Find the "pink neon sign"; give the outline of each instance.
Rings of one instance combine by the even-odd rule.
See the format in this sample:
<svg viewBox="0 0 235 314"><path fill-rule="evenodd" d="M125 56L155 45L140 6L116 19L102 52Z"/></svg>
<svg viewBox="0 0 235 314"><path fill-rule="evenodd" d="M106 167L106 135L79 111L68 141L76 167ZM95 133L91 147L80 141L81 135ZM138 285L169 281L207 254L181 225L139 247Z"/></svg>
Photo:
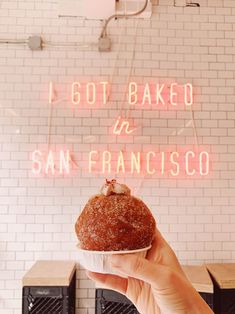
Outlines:
<svg viewBox="0 0 235 314"><path fill-rule="evenodd" d="M195 151L191 149L174 151L162 151L151 149L144 152L136 151L131 151L125 152L121 151L113 152L106 150L93 150L87 153L84 159L85 159L86 163L83 170L90 174L115 175L123 174L124 175L146 175L156 177L204 177L210 174L211 166L211 159L209 153L205 150L199 150ZM49 175L53 176L60 175L67 175L72 173L71 153L69 149L65 150L60 150L57 152L50 151L46 153L36 149L32 154L32 160L33 166L32 170L34 175Z"/></svg>
<svg viewBox="0 0 235 314"><path fill-rule="evenodd" d="M84 169L76 168L89 174L116 175L145 175L155 177L166 177L179 178L187 177L192 178L208 176L211 170L211 158L208 150L202 147L177 149L168 147L165 151L155 147L151 147L148 149L141 150L113 151L105 149L93 149L86 153L83 161ZM169 84L148 82L144 84L137 84L134 80L128 84L127 91L127 103L131 106L139 106L136 108L147 108L147 106L161 110L169 106L174 109L178 109L181 104L187 108L193 105L193 88L192 84L188 83L181 85L175 82ZM76 159L69 149L61 149L56 152L52 150L45 152L42 150L35 150L32 154L32 173L35 175L59 176L71 175L74 163L77 166ZM110 89L110 85L108 81L88 82L84 83L77 81L72 83L71 92L71 100L73 105L79 105L94 106L98 103L107 104ZM128 119L118 116L112 128L112 133L117 136L124 135L128 136L133 134L136 129ZM55 99L55 95L53 82L49 83L49 104L52 105Z"/></svg>
<svg viewBox="0 0 235 314"><path fill-rule="evenodd" d="M124 151L112 152L107 150L103 151L94 150L89 152L88 167L89 173L97 173L107 175L129 174L130 175L145 175L161 177L191 177L206 176L210 173L211 163L209 152L203 150L199 151L188 150L176 151L157 151L151 150L144 152L136 151L122 152Z"/></svg>
<svg viewBox="0 0 235 314"><path fill-rule="evenodd" d="M46 153L40 150L37 150L33 151L31 158L32 158L32 173L35 175L50 175L54 176L59 175L66 175L71 174L71 153L69 149L63 150L62 149L57 152L50 150Z"/></svg>
<svg viewBox="0 0 235 314"><path fill-rule="evenodd" d="M72 83L71 92L71 100L73 105L94 105L98 103L100 104L100 103L104 105L107 103L107 99L109 90L109 82L105 81L93 82L85 82L87 83L77 81Z"/></svg>
<svg viewBox="0 0 235 314"><path fill-rule="evenodd" d="M113 134L117 135L121 135L123 133L128 135L129 134L133 133L135 130L135 128L130 127L130 122L127 120L122 119L120 116L119 116L114 125L113 130Z"/></svg>
<svg viewBox="0 0 235 314"><path fill-rule="evenodd" d="M167 105L173 106L175 108L181 104L185 106L191 106L193 103L193 87L191 83L188 83L181 85L175 82L169 84L161 83L147 83L139 85L135 82L130 82L128 86L128 102L130 105L134 105L138 104L144 106L148 105L150 106L154 106L160 109L162 106L163 108Z"/></svg>
<svg viewBox="0 0 235 314"><path fill-rule="evenodd" d="M194 90L191 83L179 84L177 82L165 83L158 83L150 82L138 84L137 82L133 81L128 84L126 91L126 97L125 101L131 106L138 106L138 109L150 106L159 110L164 110L168 107L176 110L181 106L190 107L193 103L193 96ZM89 106L106 105L110 94L111 86L108 81L96 81L98 82L90 81L87 82L75 81L71 84L71 104L78 106ZM52 80L49 84L49 103L52 103L54 94L53 91L54 86Z"/></svg>

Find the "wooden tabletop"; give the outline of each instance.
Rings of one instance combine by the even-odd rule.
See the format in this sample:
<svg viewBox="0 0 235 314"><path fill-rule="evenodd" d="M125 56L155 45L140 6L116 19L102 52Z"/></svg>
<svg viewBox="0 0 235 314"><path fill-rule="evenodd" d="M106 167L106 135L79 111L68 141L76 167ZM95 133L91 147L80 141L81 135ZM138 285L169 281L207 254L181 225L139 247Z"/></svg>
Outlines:
<svg viewBox="0 0 235 314"><path fill-rule="evenodd" d="M195 265L189 266L190 265L188 265L182 266L182 267L187 277L197 291L200 292L213 293L213 284L211 279L205 266L203 265L199 266Z"/></svg>
<svg viewBox="0 0 235 314"><path fill-rule="evenodd" d="M71 261L37 261L25 275L22 280L23 286L69 286L71 280L76 268L76 263Z"/></svg>
<svg viewBox="0 0 235 314"><path fill-rule="evenodd" d="M206 264L206 266L208 270L214 278L218 284L220 288L225 289L235 289L235 263L220 263L216 264Z"/></svg>

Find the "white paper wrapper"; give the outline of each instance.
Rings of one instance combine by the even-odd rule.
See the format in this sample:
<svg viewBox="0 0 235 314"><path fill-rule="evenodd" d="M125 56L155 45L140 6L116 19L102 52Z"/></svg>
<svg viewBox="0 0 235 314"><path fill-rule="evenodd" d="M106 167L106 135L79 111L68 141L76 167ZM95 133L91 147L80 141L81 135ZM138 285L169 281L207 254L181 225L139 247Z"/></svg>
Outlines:
<svg viewBox="0 0 235 314"><path fill-rule="evenodd" d="M79 251L79 262L82 266L88 270L95 272L107 274L118 274L109 266L108 262L108 258L110 255L117 254L135 254L144 257L146 256L147 252L151 247L151 245L148 247L136 250L122 251L92 251L80 249L79 243L77 246Z"/></svg>

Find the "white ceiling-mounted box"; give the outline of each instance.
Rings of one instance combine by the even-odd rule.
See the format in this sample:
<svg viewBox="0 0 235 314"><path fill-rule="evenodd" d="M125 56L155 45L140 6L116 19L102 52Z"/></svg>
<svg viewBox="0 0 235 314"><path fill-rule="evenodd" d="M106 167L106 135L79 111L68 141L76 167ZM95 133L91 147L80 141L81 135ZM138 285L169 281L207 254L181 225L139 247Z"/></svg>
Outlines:
<svg viewBox="0 0 235 314"><path fill-rule="evenodd" d="M58 15L61 16L76 16L83 17L89 19L107 19L107 18L115 13L115 8L116 0L58 0L59 7L59 11Z"/></svg>
<svg viewBox="0 0 235 314"><path fill-rule="evenodd" d="M59 8L58 16L74 16L83 17L89 19L105 19L109 18L112 14L129 14L134 13L140 10L145 5L145 0L85 0L58 0L58 10ZM143 13L135 17L137 18L150 18L152 13L152 4L149 0L147 7Z"/></svg>

